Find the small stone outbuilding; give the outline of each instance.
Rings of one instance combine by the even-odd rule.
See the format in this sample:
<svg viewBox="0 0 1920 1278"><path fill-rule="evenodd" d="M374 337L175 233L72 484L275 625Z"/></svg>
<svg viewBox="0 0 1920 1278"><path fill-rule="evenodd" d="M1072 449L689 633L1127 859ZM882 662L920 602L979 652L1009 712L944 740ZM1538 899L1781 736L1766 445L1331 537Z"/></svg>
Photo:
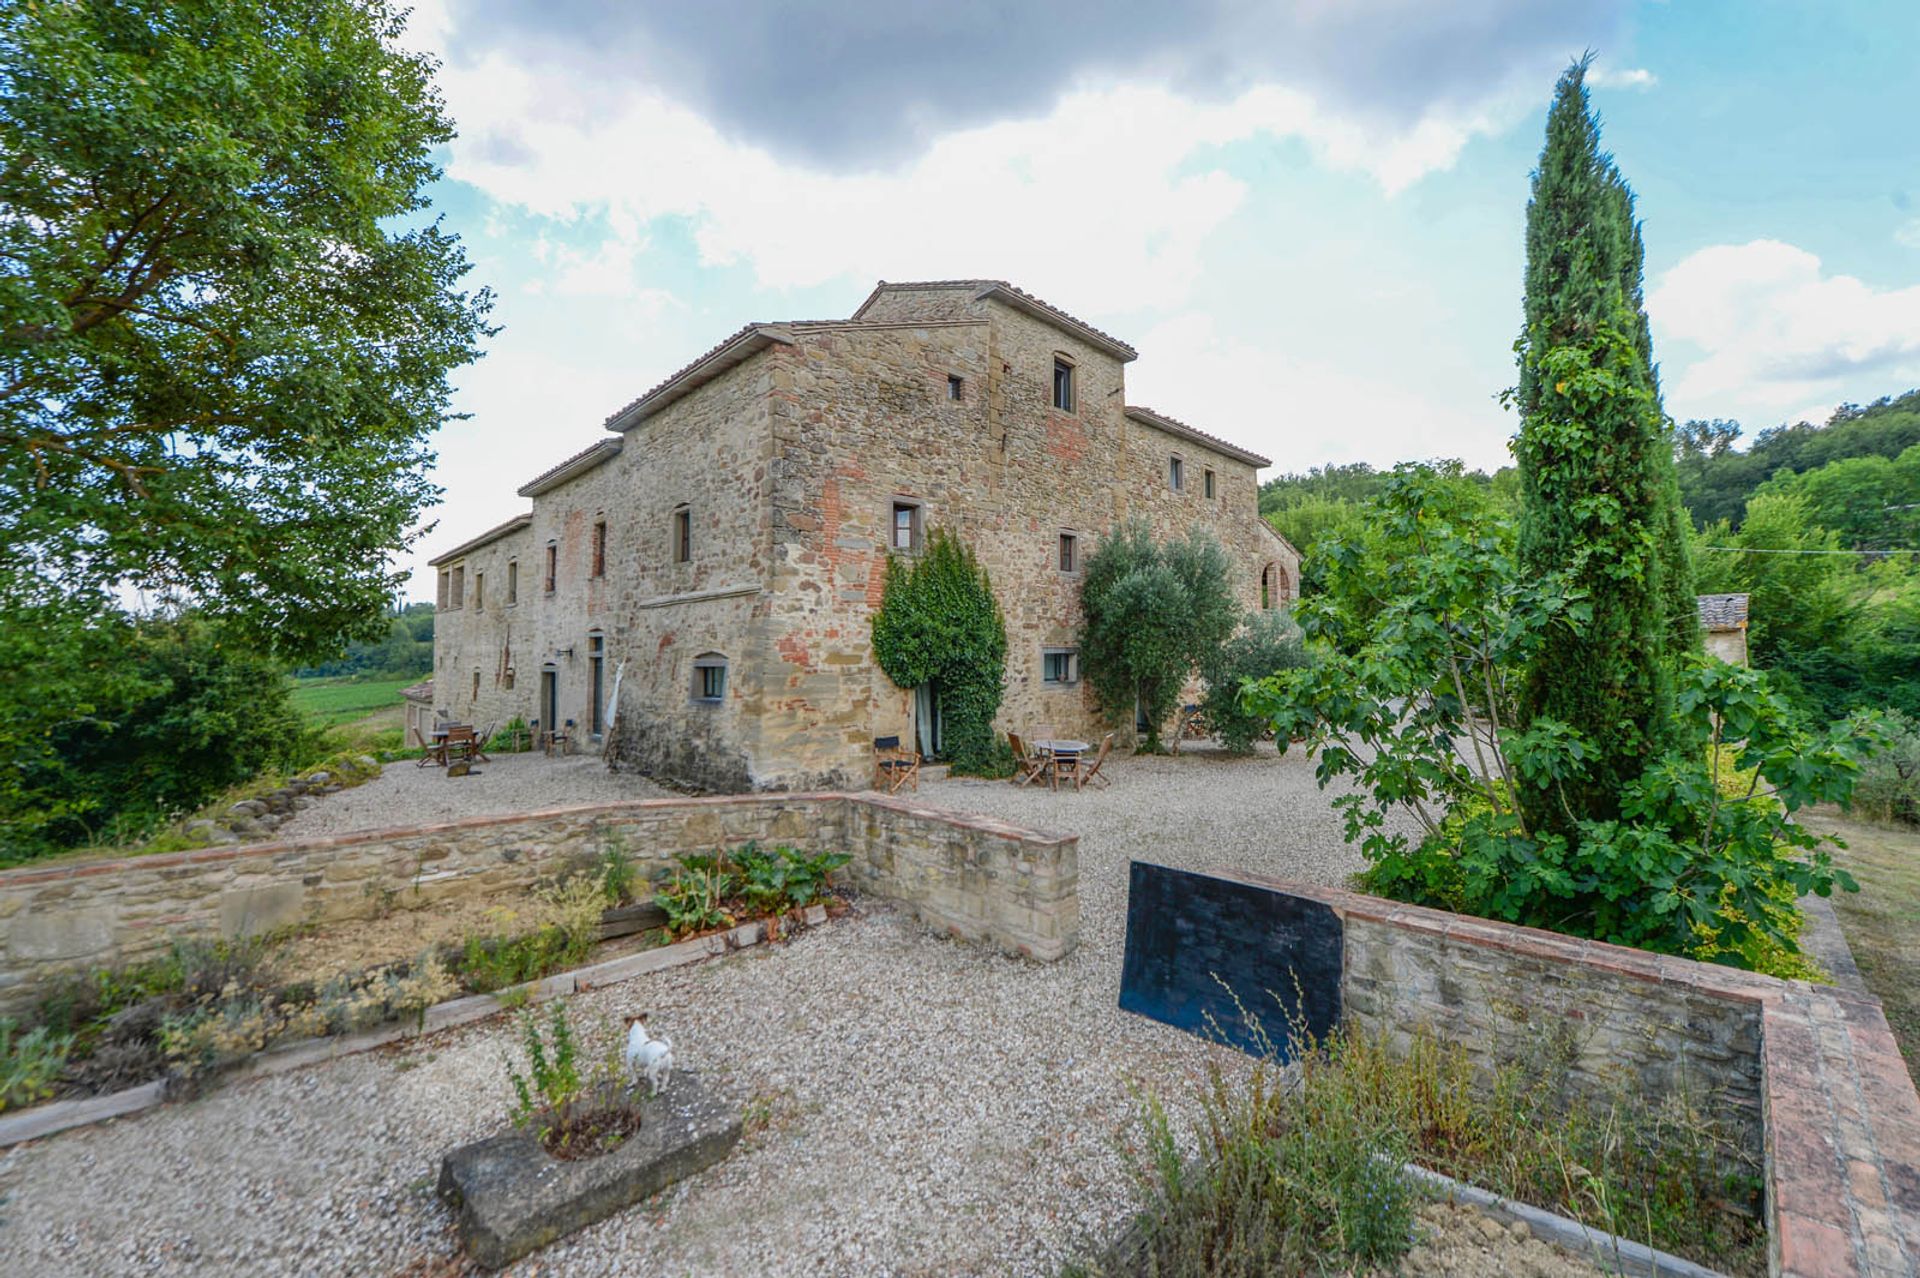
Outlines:
<svg viewBox="0 0 1920 1278"><path fill-rule="evenodd" d="M1204 527L1226 548L1246 608L1281 608L1295 596L1299 556L1259 515L1257 473L1269 460L1159 411L1126 403L1124 375L1133 347L1000 280L880 284L849 319L749 324L606 420L610 434L521 487L532 509L438 556L434 707L483 726L518 716L664 780L716 790L861 788L871 783L874 738L898 736L936 757L943 743L937 689L898 689L877 666L870 625L892 559L917 554L935 526L956 532L989 570L1010 643L1000 728L1094 739L1111 728L1130 738L1134 723L1104 724L1079 665L1080 581L1087 555L1118 522L1139 515L1164 539Z"/></svg>
<svg viewBox="0 0 1920 1278"><path fill-rule="evenodd" d="M1743 593L1697 595L1697 604L1705 652L1731 664L1749 665L1747 637L1750 595Z"/></svg>

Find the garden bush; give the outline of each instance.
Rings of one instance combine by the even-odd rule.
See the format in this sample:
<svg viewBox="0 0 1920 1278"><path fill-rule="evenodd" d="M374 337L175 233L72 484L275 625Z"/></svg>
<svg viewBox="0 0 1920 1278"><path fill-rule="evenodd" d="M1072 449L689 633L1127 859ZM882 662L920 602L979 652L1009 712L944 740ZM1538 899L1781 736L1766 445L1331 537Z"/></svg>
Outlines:
<svg viewBox="0 0 1920 1278"><path fill-rule="evenodd" d="M1327 545L1329 588L1300 605L1299 616L1321 660L1262 680L1247 691L1246 709L1268 716L1281 736L1304 735L1323 786L1344 777L1357 784L1331 801L1369 862L1363 886L1385 896L1788 976L1807 974L1798 952L1797 896L1855 887L1826 851L1828 840L1792 819L1811 802L1846 802L1878 731L1868 719L1810 729L1756 671L1695 657L1680 676L1666 748L1618 788L1616 819L1586 818L1565 798L1589 779L1595 752L1581 732L1543 716L1516 728L1518 683L1550 629L1584 625L1587 601L1558 574L1521 574L1510 552L1511 532L1430 467L1397 468L1372 514L1369 543ZM1537 827L1514 798L1520 786L1563 804L1562 829ZM1722 793L1737 772L1746 784L1735 796Z"/></svg>
<svg viewBox="0 0 1920 1278"><path fill-rule="evenodd" d="M1920 718L1892 710L1888 715L1887 747L1867 763L1849 803L1849 811L1870 820L1920 826Z"/></svg>
<svg viewBox="0 0 1920 1278"><path fill-rule="evenodd" d="M847 852L808 853L783 844L768 852L751 841L737 849L679 856L677 868L660 884L655 899L668 916L669 933L676 937L733 925L742 918L783 913L822 901L829 893L831 874L852 860Z"/></svg>
<svg viewBox="0 0 1920 1278"><path fill-rule="evenodd" d="M1208 686L1202 708L1206 720L1229 753L1239 755L1252 754L1255 742L1272 729L1270 720L1242 705L1241 694L1245 682L1264 678L1282 670L1301 667L1309 662L1301 630L1286 609L1253 613L1242 631L1214 650L1201 662L1201 673Z"/></svg>

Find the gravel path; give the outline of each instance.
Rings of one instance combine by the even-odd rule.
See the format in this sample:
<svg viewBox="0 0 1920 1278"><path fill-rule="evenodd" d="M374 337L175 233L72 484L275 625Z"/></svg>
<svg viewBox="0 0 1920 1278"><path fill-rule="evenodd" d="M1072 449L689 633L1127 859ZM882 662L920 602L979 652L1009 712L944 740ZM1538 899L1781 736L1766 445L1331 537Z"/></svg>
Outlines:
<svg viewBox="0 0 1920 1278"><path fill-rule="evenodd" d="M610 773L597 756L548 757L538 752L491 755L493 762L478 764L468 777L448 777L440 767L418 767L413 759L389 763L378 778L321 799L314 807L299 813L274 833L275 840L325 836L361 830L396 828L499 813L532 811L561 806L670 796L674 793L634 773Z"/></svg>
<svg viewBox="0 0 1920 1278"><path fill-rule="evenodd" d="M1132 1201L1121 1147L1137 1110L1129 1080L1177 1092L1216 1048L1116 1009L1127 862L1134 857L1337 883L1358 865L1304 759L1253 758L1112 759L1110 791L1075 795L972 781L928 782L926 801L1081 834L1082 946L1055 965L1026 963L938 937L880 901L792 941L575 996L574 1019L611 1044L621 1015L645 1009L675 1041L679 1066L707 1071L746 1104L754 1134L722 1165L515 1266L514 1274L1049 1274L1080 1245L1112 1234ZM502 1059L512 1044L511 1025L496 1021L385 1051L220 1090L204 1100L53 1139L0 1156L0 1268L35 1275L162 1273L418 1274L454 1247L447 1214L431 1196L439 1157L451 1146L498 1129L509 1097Z"/></svg>

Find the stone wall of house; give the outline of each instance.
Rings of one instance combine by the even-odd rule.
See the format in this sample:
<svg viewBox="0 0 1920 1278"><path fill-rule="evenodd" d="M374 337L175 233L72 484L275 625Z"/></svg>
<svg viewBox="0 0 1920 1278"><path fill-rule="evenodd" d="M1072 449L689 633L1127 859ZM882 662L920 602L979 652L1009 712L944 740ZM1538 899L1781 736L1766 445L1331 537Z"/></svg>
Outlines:
<svg viewBox="0 0 1920 1278"><path fill-rule="evenodd" d="M1703 646L1706 654L1732 664L1745 665L1748 660L1747 635L1745 629L1709 629L1702 632Z"/></svg>
<svg viewBox="0 0 1920 1278"><path fill-rule="evenodd" d="M923 531L944 525L970 543L991 575L1009 627L1007 686L1000 728L1096 739L1111 727L1130 743L1133 723L1105 724L1085 681L1046 681L1046 652L1076 646L1081 564L1120 518L1144 514L1163 538L1208 526L1229 550L1243 603L1258 606L1263 571L1273 574L1269 603L1291 596L1298 560L1258 517L1254 468L1209 445L1138 422L1125 413L1124 366L1113 348L963 287L881 291L854 321L782 325L780 338L714 379L656 410L625 434L621 454L534 497L532 524L466 554L467 605L444 612L436 636L436 705L463 720L540 719L543 672L557 682L560 720L572 719L592 749L591 658L596 637L604 646L603 689L623 667L616 720L603 745L613 763L709 790L860 788L870 783L874 737L925 738L914 692L895 687L875 663L870 624L891 558L894 503L916 504ZM693 661L708 653L728 660L728 694L716 704L693 698ZM674 562L671 515L684 502L694 518L694 562ZM1051 406L1055 358L1075 365L1075 404L1069 412ZM608 523L607 575L590 576L592 527ZM559 553L558 589L541 589L547 545ZM1179 492L1167 483L1167 458L1178 452L1189 473ZM502 602L508 562L518 561L516 602ZM1077 539L1074 566L1061 570L1061 534ZM472 604L475 576L486 578L484 604Z"/></svg>
<svg viewBox="0 0 1920 1278"><path fill-rule="evenodd" d="M616 761L678 783L724 792L755 788L749 762L753 724L742 708L757 700L757 668L747 657L765 612L767 483L766 370L763 359L746 365L666 406L628 434L620 454L533 497L532 525L477 548L444 568L463 568L467 584L463 606L440 613L436 626L436 706L459 719L483 724L521 718L572 725L577 749L607 752ZM727 695L716 703L695 698L694 660L715 653L729 660ZM675 512L684 507L691 521L691 557L679 562L674 539ZM604 572L594 574L595 526L606 524ZM548 546L556 553L555 590L544 589ZM595 732L594 663L598 656L601 718ZM518 564L511 602L505 588L511 563ZM552 680L555 709L548 711L545 681ZM476 603L475 578L487 583Z"/></svg>
<svg viewBox="0 0 1920 1278"><path fill-rule="evenodd" d="M64 973L140 961L187 937L267 932L287 926L365 918L453 897L518 890L597 856L611 839L619 839L645 875L665 873L676 855L756 840L854 854L847 875L862 891L903 902L933 927L1037 959L1066 954L1077 938L1077 840L921 808L876 795L758 795L705 799L666 799L572 808L324 838L0 871L0 1013L27 1008Z"/></svg>

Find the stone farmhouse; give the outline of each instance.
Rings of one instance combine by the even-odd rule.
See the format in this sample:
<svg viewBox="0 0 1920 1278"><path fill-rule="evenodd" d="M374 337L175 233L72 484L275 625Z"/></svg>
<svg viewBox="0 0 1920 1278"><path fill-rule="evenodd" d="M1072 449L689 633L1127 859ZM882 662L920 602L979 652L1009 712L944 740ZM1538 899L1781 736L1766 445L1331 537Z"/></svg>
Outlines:
<svg viewBox="0 0 1920 1278"><path fill-rule="evenodd" d="M1103 725L1075 652L1082 565L1098 539L1121 519L1144 515L1162 537L1208 527L1230 553L1247 608L1278 608L1294 595L1299 555L1257 515L1256 471L1270 461L1158 412L1125 403L1124 375L1133 347L1002 281L881 282L849 320L750 324L607 419L607 437L521 487L532 508L439 556L433 708L483 727L520 715L542 731L570 725L574 742L666 780L722 791L870 785L874 738L897 735L937 757L941 733L936 691L896 688L873 660L869 631L890 556L915 554L935 526L956 531L987 567L1006 619L1010 659L1000 727L1087 737L1135 724Z"/></svg>

